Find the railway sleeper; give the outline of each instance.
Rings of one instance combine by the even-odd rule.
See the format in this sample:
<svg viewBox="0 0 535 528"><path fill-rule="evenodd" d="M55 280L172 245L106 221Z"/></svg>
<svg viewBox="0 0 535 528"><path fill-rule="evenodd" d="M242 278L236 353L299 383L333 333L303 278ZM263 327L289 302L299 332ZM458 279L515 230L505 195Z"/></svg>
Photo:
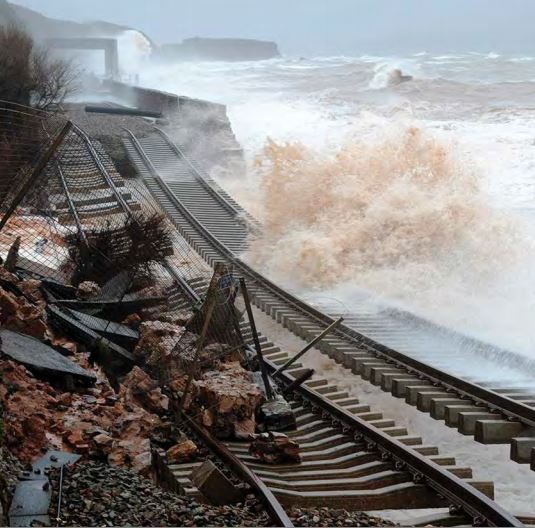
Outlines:
<svg viewBox="0 0 535 528"><path fill-rule="evenodd" d="M411 474L398 472L390 470L386 470L379 473L356 477L338 478L325 479L308 477L306 480L290 481L286 479L280 479L264 478L264 482L271 488L294 490L299 490L300 492L315 491L337 491L360 490L373 490L380 489L404 482L411 482Z"/></svg>
<svg viewBox="0 0 535 528"><path fill-rule="evenodd" d="M486 408L472 404L466 403L464 404L460 404L446 405L444 411L445 423L448 427L457 428L459 425L459 419L460 413L465 412L481 412L486 410Z"/></svg>
<svg viewBox="0 0 535 528"><path fill-rule="evenodd" d="M361 360L362 361L372 361L377 359L375 355L369 352L362 350L357 350L354 352L349 354L345 354L345 356L341 362L346 368L350 369L353 373L357 373L357 367L355 361Z"/></svg>
<svg viewBox="0 0 535 528"><path fill-rule="evenodd" d="M335 460L333 459L323 461L305 460L298 464L289 464L269 465L252 458L248 466L255 471L260 471L264 470L271 471L276 471L281 474L288 475L294 474L296 471L305 472L329 471L338 476L339 471L359 469L366 466L371 463L384 462L378 460L377 454L362 450L358 450L353 453L342 456Z"/></svg>
<svg viewBox="0 0 535 528"><path fill-rule="evenodd" d="M353 405L359 404L360 402L359 398L350 396L345 392L341 392L328 395L327 398L332 401L337 405L344 408Z"/></svg>
<svg viewBox="0 0 535 528"><path fill-rule="evenodd" d="M367 368L370 373L370 368L375 367L382 368L387 367L386 363L376 358L359 357L355 357L353 360L353 369L352 367L353 372L361 376L363 376L364 369Z"/></svg>
<svg viewBox="0 0 535 528"><path fill-rule="evenodd" d="M343 406L347 404L346 400L352 400L350 399L357 400L352 403L359 403L357 398L350 398L348 392L346 391L336 391L338 392L330 393L327 397L330 401L335 401L337 405Z"/></svg>
<svg viewBox="0 0 535 528"><path fill-rule="evenodd" d="M383 376L389 374L392 376L399 376L404 374L403 370L400 369L394 366L389 366L385 367L372 367L370 374L370 381L373 385L377 386L381 386L382 382Z"/></svg>
<svg viewBox="0 0 535 528"><path fill-rule="evenodd" d="M497 420L503 417L499 414L494 414L487 412L476 411L474 412L460 412L458 419L458 430L461 434L465 435L469 435L474 436L476 428L476 423L480 420Z"/></svg>
<svg viewBox="0 0 535 528"><path fill-rule="evenodd" d="M412 406L416 406L418 401L418 396L421 394L428 393L433 394L437 397L441 395L436 393L437 389L433 385L420 382L416 385L410 385L406 386L405 399L406 403Z"/></svg>
<svg viewBox="0 0 535 528"><path fill-rule="evenodd" d="M304 470L282 471L278 470L278 466L271 468L265 468L260 467L254 470L261 478L279 478L282 474L285 480L292 481L298 481L311 475L317 478L327 479L328 478L338 478L361 477L373 474L390 469L391 463L377 460L372 460L369 462L365 462L359 465L346 468L332 469L327 469L321 468Z"/></svg>
<svg viewBox="0 0 535 528"><path fill-rule="evenodd" d="M476 421L474 437L477 442L485 444L498 444L509 443L514 437L527 430L526 426L520 422L503 419L484 419ZM531 435L535 432L531 429Z"/></svg>
<svg viewBox="0 0 535 528"><path fill-rule="evenodd" d="M405 399L406 397L408 387L416 387L424 389L425 388L432 387L431 383L426 383L417 377L409 378L406 377L402 378L396 378L392 379L391 384L392 385L391 394L396 397Z"/></svg>
<svg viewBox="0 0 535 528"><path fill-rule="evenodd" d="M511 439L510 458L516 462L522 464L527 464L531 463L532 457L532 450L535 449L535 437L517 437Z"/></svg>
<svg viewBox="0 0 535 528"><path fill-rule="evenodd" d="M384 373L381 377L381 388L386 392L392 392L392 388L393 384L392 383L394 379L403 380L407 380L415 383L418 379L413 375L405 373L397 374L388 373Z"/></svg>
<svg viewBox="0 0 535 528"><path fill-rule="evenodd" d="M312 442L328 438L332 438L333 434L336 434L336 430L330 427L322 428L315 431L309 432L294 431L287 433L289 437L299 443L304 442Z"/></svg>
<svg viewBox="0 0 535 528"><path fill-rule="evenodd" d="M450 397L445 397L443 398L433 398L430 403L430 409L429 409L431 417L437 420L445 420L445 416L447 407L453 405L463 405L467 401L460 398Z"/></svg>
<svg viewBox="0 0 535 528"><path fill-rule="evenodd" d="M442 399L446 398L449 394L443 391L436 391L434 392L421 392L417 394L416 406L419 411L426 412L430 412L431 408L431 404L432 400L440 398Z"/></svg>
<svg viewBox="0 0 535 528"><path fill-rule="evenodd" d="M299 444L300 452L307 452L316 451L320 448L329 447L334 447L346 445L350 442L355 445L347 435L331 432L330 436L323 438L305 441L302 437L299 440ZM232 452L248 452L248 445L245 443L239 443L231 442L226 445L234 451ZM298 440L295 436L292 440Z"/></svg>
<svg viewBox="0 0 535 528"><path fill-rule="evenodd" d="M343 492L337 491L303 492L303 493L277 488L271 488L283 506L316 507L320 504L332 508L342 508L348 510L354 510L367 511L389 509L414 509L446 507L447 503L431 490L423 486L407 482L376 490L356 490Z"/></svg>

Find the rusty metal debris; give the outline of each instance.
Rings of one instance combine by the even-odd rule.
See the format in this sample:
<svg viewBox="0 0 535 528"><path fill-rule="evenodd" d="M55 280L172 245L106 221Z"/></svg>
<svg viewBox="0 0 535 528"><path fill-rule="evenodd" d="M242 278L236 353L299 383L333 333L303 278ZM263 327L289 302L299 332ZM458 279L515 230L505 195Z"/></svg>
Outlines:
<svg viewBox="0 0 535 528"><path fill-rule="evenodd" d="M59 468L63 471L64 466L75 464L81 457L80 455L58 451L51 450L31 465L31 470L24 471L19 479L8 515L10 526L50 526L49 510L52 493L48 472L53 468ZM60 501L58 507L58 517L60 513Z"/></svg>

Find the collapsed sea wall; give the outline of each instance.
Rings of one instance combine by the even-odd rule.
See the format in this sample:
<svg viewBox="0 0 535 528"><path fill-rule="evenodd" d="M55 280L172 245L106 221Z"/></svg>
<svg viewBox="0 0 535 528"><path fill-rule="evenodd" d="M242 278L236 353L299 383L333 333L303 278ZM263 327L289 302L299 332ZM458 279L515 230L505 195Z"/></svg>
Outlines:
<svg viewBox="0 0 535 528"><path fill-rule="evenodd" d="M224 105L208 101L174 94L153 89L135 86L116 81L105 80L103 86L114 98L130 106L146 111L160 113L163 117L159 124L166 127L166 131L187 155L196 161L204 169L208 171L217 166L235 173L244 169L243 151L234 134Z"/></svg>

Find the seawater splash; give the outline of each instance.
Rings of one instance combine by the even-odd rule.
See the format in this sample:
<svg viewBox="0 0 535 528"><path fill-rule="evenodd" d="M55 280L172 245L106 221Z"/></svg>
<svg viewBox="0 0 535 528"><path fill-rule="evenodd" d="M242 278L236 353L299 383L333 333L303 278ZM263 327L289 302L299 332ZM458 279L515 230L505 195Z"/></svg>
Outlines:
<svg viewBox="0 0 535 528"><path fill-rule="evenodd" d="M274 278L302 290L327 292L349 303L357 289L365 289L405 305L427 317L454 326L466 326L474 332L505 344L512 334L519 348L532 340L526 321L534 315L533 296L526 296L525 290L535 285L532 269L534 243L526 235L519 220L492 208L479 185L479 176L466 159L456 154L455 147L413 125L362 142L350 141L331 157L318 154L301 144L268 142L256 164L261 177L262 220L265 226L264 236L251 242L247 259ZM502 326L499 336L491 335L495 324L499 319ZM524 327L524 331L510 330L516 325Z"/></svg>
<svg viewBox="0 0 535 528"><path fill-rule="evenodd" d="M371 282L375 273L396 268L416 266L432 262L437 264L435 273L451 270L451 266L471 268L475 263L463 259L470 255L479 260L478 273L485 276L492 271L493 261L487 234L502 246L511 236L511 227L505 219L487 206L479 189L477 175L463 165L437 140L415 127L409 127L398 137L363 143L354 141L345 145L331 158L319 157L301 144L278 144L269 140L257 164L262 173L265 237L252 243L251 256L256 263L261 261L274 271L279 270L304 286L320 285L329 286L353 278L365 279L365 283ZM476 249L475 232L483 243ZM464 262L455 262L461 256Z"/></svg>
<svg viewBox="0 0 535 528"><path fill-rule="evenodd" d="M147 65L152 51L152 43L141 32L134 30L126 30L117 38L118 44L120 68L123 75L139 75L143 67Z"/></svg>

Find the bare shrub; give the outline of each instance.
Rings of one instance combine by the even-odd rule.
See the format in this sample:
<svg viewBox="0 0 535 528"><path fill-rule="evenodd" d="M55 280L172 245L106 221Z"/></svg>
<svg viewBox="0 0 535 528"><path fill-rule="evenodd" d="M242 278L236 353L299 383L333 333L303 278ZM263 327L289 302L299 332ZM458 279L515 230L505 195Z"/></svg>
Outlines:
<svg viewBox="0 0 535 528"><path fill-rule="evenodd" d="M142 275L151 276L151 269L154 264L161 264L172 251L172 245L171 234L164 216L157 213L149 216L137 215L128 219L123 225L117 228L108 227L87 232L87 247L77 235L71 235L67 237L67 241L71 248L71 256L75 265L75 271L72 280L74 284L87 280L94 281L101 284L121 272L126 271L132 275L138 276Z"/></svg>

